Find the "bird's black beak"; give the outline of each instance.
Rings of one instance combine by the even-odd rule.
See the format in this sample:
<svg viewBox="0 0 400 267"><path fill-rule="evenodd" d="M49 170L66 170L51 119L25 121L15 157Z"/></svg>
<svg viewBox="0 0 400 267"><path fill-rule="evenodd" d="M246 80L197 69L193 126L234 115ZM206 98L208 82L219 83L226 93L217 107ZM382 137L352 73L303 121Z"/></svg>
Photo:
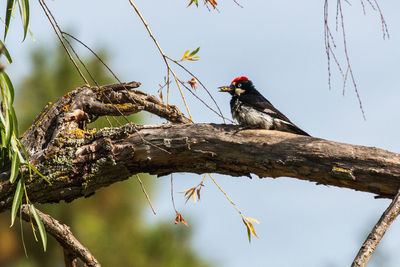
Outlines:
<svg viewBox="0 0 400 267"><path fill-rule="evenodd" d="M219 87L219 92L230 92L232 88L229 86L223 86Z"/></svg>

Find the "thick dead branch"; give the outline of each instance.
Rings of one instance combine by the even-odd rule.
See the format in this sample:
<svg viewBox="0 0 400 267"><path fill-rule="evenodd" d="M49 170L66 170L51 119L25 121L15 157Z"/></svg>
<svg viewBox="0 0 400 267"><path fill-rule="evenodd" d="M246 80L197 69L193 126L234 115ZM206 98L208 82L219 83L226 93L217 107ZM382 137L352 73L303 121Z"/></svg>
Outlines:
<svg viewBox="0 0 400 267"><path fill-rule="evenodd" d="M88 249L81 244L75 237L72 233L67 225L62 224L50 216L41 212L38 209L37 211L42 221L47 233L53 236L60 244L64 249L64 255L66 266L76 266L76 258L80 258L85 265L91 267L100 267L99 263L93 256ZM25 221L30 222L30 217L33 216L30 209L28 205L24 204L22 207L22 217Z"/></svg>
<svg viewBox="0 0 400 267"><path fill-rule="evenodd" d="M354 267L365 267L367 264L371 256L374 252L380 241L387 230L400 213L400 190L389 206L385 211L366 239L359 251L351 266Z"/></svg>
<svg viewBox="0 0 400 267"><path fill-rule="evenodd" d="M26 182L31 202L57 202L61 200L70 201L78 197L90 195L99 188L128 178L137 173L146 172L160 176L175 172L210 173L218 173L236 176L248 176L252 173L262 177L274 177L287 176L316 182L320 184L340 186L377 194L386 197L394 197L400 185L400 155L395 153L375 148L344 144L311 137L306 137L277 131L259 130L240 130L239 126L227 125L199 124L171 125L166 124L150 126L129 126L104 129L96 133L70 134L65 133L61 141L48 150L46 154L36 160L36 165L54 184L50 186L40 178L31 180ZM11 206L14 189L6 179L0 182L0 211ZM154 145L143 143L142 137Z"/></svg>
<svg viewBox="0 0 400 267"><path fill-rule="evenodd" d="M51 180L52 187L39 177L26 180L26 185L31 202L48 203L62 200L71 201L79 197L92 195L99 188L128 178L135 174L145 172L161 176L176 172L209 173L219 173L234 176L249 176L253 174L263 177L292 177L328 185L333 185L377 194L381 197L394 198L400 186L400 155L377 148L351 145L275 131L261 130L242 130L239 126L208 124L168 124L148 126L142 126L130 124L117 128L106 128L99 131L87 130L83 127L91 118L102 115L130 114L142 110L147 110L174 122L182 123L191 122L174 107L164 105L151 96L141 92L132 90L139 83L130 83L122 85L111 85L98 88L82 87L66 95L49 108L45 109L26 133L22 140L28 149L31 161L39 170ZM15 186L8 182L8 174L0 172L0 212L11 207Z"/></svg>
<svg viewBox="0 0 400 267"><path fill-rule="evenodd" d="M113 116L130 115L145 110L174 123L189 123L192 121L187 118L174 106L167 106L162 103L155 97L133 89L140 86L140 82L132 82L128 83L115 84L98 87L90 87L84 86L70 92L53 104L49 103L38 117L34 121L32 127L27 130L22 139L30 156L34 159L44 154L46 149L50 147L52 142L58 137L62 136L62 132L75 131L83 128L87 122L93 121L100 116L108 115Z"/></svg>

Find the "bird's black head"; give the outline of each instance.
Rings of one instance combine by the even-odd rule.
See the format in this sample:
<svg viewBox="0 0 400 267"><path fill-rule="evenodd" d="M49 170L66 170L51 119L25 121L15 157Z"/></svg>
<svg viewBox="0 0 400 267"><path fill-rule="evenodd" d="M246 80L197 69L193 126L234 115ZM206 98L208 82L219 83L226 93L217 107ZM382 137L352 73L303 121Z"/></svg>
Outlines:
<svg viewBox="0 0 400 267"><path fill-rule="evenodd" d="M246 94L250 94L256 91L252 83L247 77L242 76L236 78L231 82L230 86L225 86L219 87L221 93L222 92L228 92L233 96L238 96Z"/></svg>

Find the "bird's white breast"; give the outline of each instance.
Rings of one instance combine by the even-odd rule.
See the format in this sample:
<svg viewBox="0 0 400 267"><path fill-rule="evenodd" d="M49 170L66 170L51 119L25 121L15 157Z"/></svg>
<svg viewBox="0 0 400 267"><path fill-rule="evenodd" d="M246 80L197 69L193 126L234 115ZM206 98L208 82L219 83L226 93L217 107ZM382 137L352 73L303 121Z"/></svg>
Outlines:
<svg viewBox="0 0 400 267"><path fill-rule="evenodd" d="M269 129L273 129L274 127L274 118L269 115L267 111L265 113L263 112L257 111L257 110L246 105L240 105L240 103L238 103L232 107L232 114L233 118L237 120L240 124L245 126L258 128Z"/></svg>

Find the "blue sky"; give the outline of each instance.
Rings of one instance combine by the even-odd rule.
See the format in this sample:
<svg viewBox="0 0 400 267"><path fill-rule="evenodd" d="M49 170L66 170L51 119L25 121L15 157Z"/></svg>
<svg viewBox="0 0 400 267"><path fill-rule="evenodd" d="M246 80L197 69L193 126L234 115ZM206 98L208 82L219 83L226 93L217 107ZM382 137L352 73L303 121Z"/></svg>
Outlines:
<svg viewBox="0 0 400 267"><path fill-rule="evenodd" d="M365 16L359 1L351 1L352 7L343 2L347 39L351 62L365 110L367 121L363 120L353 88L349 84L343 97L341 77L333 66L332 90L328 88L327 61L324 48L323 1L291 1L287 0L241 1L242 9L229 0L219 0L219 12L210 12L205 8L186 7L187 1L137 1L136 3L166 54L174 58L180 58L185 50L200 47L200 61L186 64L212 92L225 115L230 117L228 94L217 94L217 87L228 83L237 76L247 75L266 97L295 123L313 136L340 142L377 147L400 153L399 132L400 107L399 103L400 31L399 3L395 1L378 1L388 23L391 39L383 41L379 16L367 4ZM262 224L255 226L260 238L248 243L245 229L238 215L209 179L202 191L202 201L196 204L185 204L180 194L175 196L178 208L194 227L194 245L201 255L223 267L256 266L349 266L366 235L389 204L389 200L374 200L373 195L346 189L318 185L290 178L264 179L214 175L217 180L246 216L257 218ZM111 50L112 59L110 65L124 81L142 81L142 91L154 94L166 74L162 59L137 16L127 1L71 0L67 1L48 1L48 5L64 29L72 32L92 48ZM36 41L29 38L22 44L22 32L18 19L14 19L7 45L15 61L7 70L15 82L29 71L28 56L31 48L53 46L55 35L36 1L32 1L31 28ZM400 248L400 223L396 220L380 244L380 254L389 261L386 266L398 266L400 262L397 252ZM159 178L160 189L154 200L159 216L153 217L149 209L147 216L151 222L174 217L169 195L169 177ZM223 122L193 98L187 95L195 122ZM201 175L179 174L175 176L175 190L180 191L195 185L201 180ZM178 91L172 91L172 101L184 110ZM342 54L340 32L337 36L338 56ZM190 80L189 76L175 69L183 80ZM199 91L198 95L206 99L206 93ZM334 19L335 9L329 16ZM330 27L335 28L333 19ZM152 116L151 121L158 121Z"/></svg>

